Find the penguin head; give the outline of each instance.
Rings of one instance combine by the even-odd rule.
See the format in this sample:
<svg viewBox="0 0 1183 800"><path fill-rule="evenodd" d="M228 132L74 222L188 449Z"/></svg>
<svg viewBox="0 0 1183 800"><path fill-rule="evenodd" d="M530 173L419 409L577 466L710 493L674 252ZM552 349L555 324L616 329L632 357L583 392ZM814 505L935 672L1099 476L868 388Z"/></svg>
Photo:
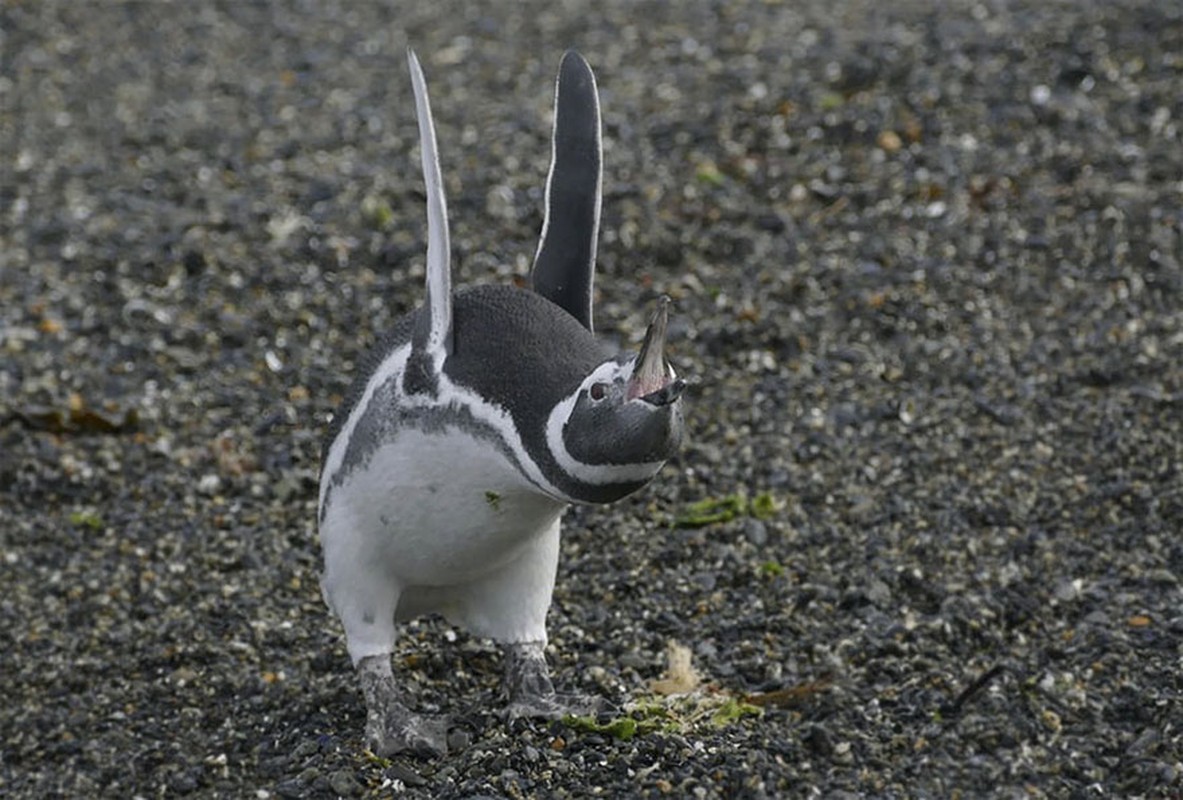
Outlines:
<svg viewBox="0 0 1183 800"><path fill-rule="evenodd" d="M638 354L616 356L600 364L586 376L575 391L556 407L548 426L548 437L559 462L573 477L593 484L629 486L634 490L647 482L680 447L683 434L681 397L687 383L675 374L664 353L669 301L663 296L649 325Z"/></svg>

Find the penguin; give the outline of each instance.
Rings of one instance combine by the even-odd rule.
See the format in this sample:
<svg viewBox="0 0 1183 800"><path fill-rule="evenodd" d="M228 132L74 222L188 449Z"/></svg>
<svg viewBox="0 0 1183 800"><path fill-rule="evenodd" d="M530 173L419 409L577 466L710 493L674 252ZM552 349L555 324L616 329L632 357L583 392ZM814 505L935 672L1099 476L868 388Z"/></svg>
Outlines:
<svg viewBox="0 0 1183 800"><path fill-rule="evenodd" d="M425 78L416 55L408 48L426 194L427 237L426 300L398 321L363 360L326 436L319 489L318 527L324 562L321 584L325 601L341 622L366 705L365 743L377 754L445 755L447 721L411 711L390 666L398 622L430 613L504 646L507 717L553 718L596 710L598 699L556 692L545 659L546 619L556 578L561 518L571 504L607 504L643 488L679 448L683 434L681 399L687 382L676 375L665 355L669 300L659 299L637 354L615 352L594 335L592 292L601 204L600 105L593 71L578 52L564 54L556 82L552 150L541 235L527 286L483 285L452 291L446 200Z"/></svg>

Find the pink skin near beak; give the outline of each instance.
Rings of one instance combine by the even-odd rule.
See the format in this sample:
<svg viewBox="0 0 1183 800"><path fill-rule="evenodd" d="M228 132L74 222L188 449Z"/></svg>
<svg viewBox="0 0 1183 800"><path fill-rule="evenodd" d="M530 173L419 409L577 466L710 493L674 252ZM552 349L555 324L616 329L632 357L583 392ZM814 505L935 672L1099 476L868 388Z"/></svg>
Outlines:
<svg viewBox="0 0 1183 800"><path fill-rule="evenodd" d="M654 405L666 405L675 401L684 387L684 381L674 379L673 372L664 355L664 350L668 319L669 298L663 295L658 301L657 307L647 329L634 369L627 386L627 400L642 399Z"/></svg>

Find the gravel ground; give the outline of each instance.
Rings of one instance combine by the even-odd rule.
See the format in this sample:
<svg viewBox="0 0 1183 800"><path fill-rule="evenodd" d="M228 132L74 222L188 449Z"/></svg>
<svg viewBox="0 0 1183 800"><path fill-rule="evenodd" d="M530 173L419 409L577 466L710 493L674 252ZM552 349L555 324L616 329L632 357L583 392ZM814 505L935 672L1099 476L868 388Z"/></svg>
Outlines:
<svg viewBox="0 0 1183 800"><path fill-rule="evenodd" d="M1169 2L795 3L629 4L530 3L483 11L460 1L409 2L137 3L0 0L0 687L0 793L7 797L624 796L1167 797L1183 790L1183 6ZM564 47L578 46L598 72L605 117L605 191L597 321L604 334L634 345L657 293L676 298L675 364L700 381L687 400L688 447L651 488L622 503L570 512L551 626L558 679L567 686L648 705L633 717L660 727L631 738L558 724L499 722L499 651L430 619L407 627L396 658L422 705L456 715L455 754L440 762L374 759L362 750L363 709L339 630L320 600L314 514L319 442L360 353L422 294L424 216L404 46L423 56L438 121L459 282L510 281L526 272L540 224L554 74ZM652 693L671 639L687 647L706 684L683 714L658 720ZM697 527L670 527L693 503L740 495L733 517ZM694 719L721 698L761 704L763 715Z"/></svg>

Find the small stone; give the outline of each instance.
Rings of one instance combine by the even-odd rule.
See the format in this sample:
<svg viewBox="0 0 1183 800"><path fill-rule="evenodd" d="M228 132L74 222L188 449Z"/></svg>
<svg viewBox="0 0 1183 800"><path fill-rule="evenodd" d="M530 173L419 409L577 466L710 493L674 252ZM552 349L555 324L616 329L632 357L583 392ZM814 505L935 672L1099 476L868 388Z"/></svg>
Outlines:
<svg viewBox="0 0 1183 800"><path fill-rule="evenodd" d="M405 786L413 788L425 786L427 782L421 774L412 767L405 763L400 761L395 761L386 771L387 778L403 783ZM451 741L449 741L449 747L451 747Z"/></svg>
<svg viewBox="0 0 1183 800"><path fill-rule="evenodd" d="M472 737L470 733L463 729L458 728L449 731L447 738L447 743L449 752L457 752L465 750L471 745Z"/></svg>
<svg viewBox="0 0 1183 800"><path fill-rule="evenodd" d="M1083 582L1078 579L1072 580L1061 581L1056 587L1054 594L1057 600L1064 602L1068 602L1077 599L1080 594Z"/></svg>
<svg viewBox="0 0 1183 800"><path fill-rule="evenodd" d="M894 153L900 150L902 146L902 142L901 138L895 131L889 130L885 130L880 133L877 138L877 143L880 148L886 152L890 153Z"/></svg>
<svg viewBox="0 0 1183 800"><path fill-rule="evenodd" d="M812 752L819 756L828 757L834 752L834 745L830 736L826 730L820 726L814 725L807 730L802 737L802 741L809 747Z"/></svg>
<svg viewBox="0 0 1183 800"><path fill-rule="evenodd" d="M335 794L342 796L353 796L362 788L355 778L352 771L347 769L341 769L333 772L329 779L329 784Z"/></svg>
<svg viewBox="0 0 1183 800"><path fill-rule="evenodd" d="M305 791L302 785L296 780L288 780L278 783L275 787L275 791L278 796L292 800L298 800L305 796Z"/></svg>
<svg viewBox="0 0 1183 800"><path fill-rule="evenodd" d="M767 525L763 522L753 518L749 518L744 521L743 531L746 538L755 546L760 547L766 544L768 540Z"/></svg>
<svg viewBox="0 0 1183 800"><path fill-rule="evenodd" d="M854 763L854 755L852 751L852 746L850 742L845 741L839 743L833 748L832 759L835 763L846 765Z"/></svg>
<svg viewBox="0 0 1183 800"><path fill-rule="evenodd" d="M636 650L631 650L624 653L619 657L618 662L622 667L634 669L644 669L652 665L652 660Z"/></svg>
<svg viewBox="0 0 1183 800"><path fill-rule="evenodd" d="M887 608L891 603L892 598L890 587L883 581L877 579L873 579L868 583L865 594L868 600L874 605L879 608Z"/></svg>
<svg viewBox="0 0 1183 800"><path fill-rule="evenodd" d="M790 482L790 475L785 469L774 469L768 476L768 486L772 488L783 488L788 486Z"/></svg>
<svg viewBox="0 0 1183 800"><path fill-rule="evenodd" d="M1161 740L1161 734L1151 727L1145 729L1126 749L1127 756L1134 758L1141 758L1146 756L1152 747Z"/></svg>
<svg viewBox="0 0 1183 800"><path fill-rule="evenodd" d="M901 402L898 409L898 416L900 421L907 425L912 424L916 418L916 405L914 400L908 399Z"/></svg>
<svg viewBox="0 0 1183 800"><path fill-rule="evenodd" d="M301 742L292 752L293 759L304 759L316 754L319 750L319 746L315 739L308 739Z"/></svg>
<svg viewBox="0 0 1183 800"><path fill-rule="evenodd" d="M169 782L172 789L178 793L185 794L189 793L197 789L199 784L196 778L190 770L182 770L172 776Z"/></svg>

